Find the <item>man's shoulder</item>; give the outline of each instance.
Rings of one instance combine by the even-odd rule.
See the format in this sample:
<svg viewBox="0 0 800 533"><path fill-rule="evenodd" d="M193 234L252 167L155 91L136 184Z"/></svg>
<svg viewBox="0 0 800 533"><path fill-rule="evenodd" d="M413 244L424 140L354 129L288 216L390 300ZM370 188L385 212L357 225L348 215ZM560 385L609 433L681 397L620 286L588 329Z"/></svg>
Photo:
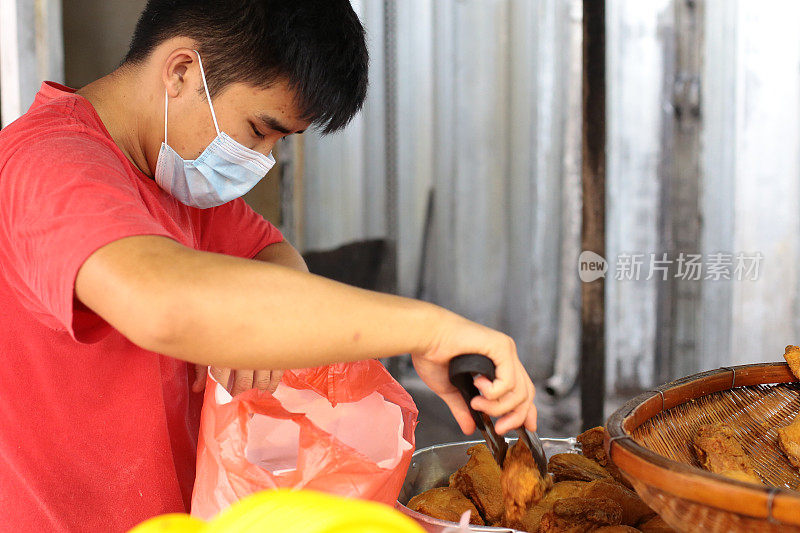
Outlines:
<svg viewBox="0 0 800 533"><path fill-rule="evenodd" d="M102 190L111 191L115 194L136 192L136 187L126 165L126 160L111 139L95 131L74 113L55 102L33 108L19 119L0 132L0 210L13 202L66 200L76 198L75 194L79 189L83 198Z"/></svg>
<svg viewBox="0 0 800 533"><path fill-rule="evenodd" d="M65 102L51 102L32 109L0 132L0 174L12 157L19 162L25 161L37 165L58 164L72 162L78 160L123 168L123 164L112 140L77 109Z"/></svg>
<svg viewBox="0 0 800 533"><path fill-rule="evenodd" d="M51 150L62 148L70 153L82 148L95 153L100 152L113 151L113 141L107 136L97 116L87 110L78 97L63 97L34 105L29 111L0 131L0 163L21 149L28 148L22 152L37 152L36 148Z"/></svg>

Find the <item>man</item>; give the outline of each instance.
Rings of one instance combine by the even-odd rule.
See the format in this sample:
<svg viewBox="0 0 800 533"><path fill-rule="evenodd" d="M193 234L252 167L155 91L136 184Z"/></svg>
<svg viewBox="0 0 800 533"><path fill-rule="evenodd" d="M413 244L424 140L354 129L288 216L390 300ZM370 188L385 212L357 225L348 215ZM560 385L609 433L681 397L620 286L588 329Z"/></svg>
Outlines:
<svg viewBox="0 0 800 533"><path fill-rule="evenodd" d="M472 406L500 418L496 427L501 433L522 425L534 429L533 387L508 337L428 303L353 288L308 273L299 254L272 225L253 213L239 197L263 177L273 162L269 154L277 141L315 125L325 133L342 128L362 106L367 86L367 57L363 29L346 0L151 0L140 18L127 58L117 71L77 91L46 82L28 113L0 133L0 409L1 529L13 531L123 531L153 515L188 510L192 486L202 382L208 364L223 378L235 376L234 393L254 386L274 390L281 370L411 353L419 375L445 401L466 434L475 430L465 405L447 380L447 361L460 353L484 353L495 361L498 378L475 380L483 395Z"/></svg>

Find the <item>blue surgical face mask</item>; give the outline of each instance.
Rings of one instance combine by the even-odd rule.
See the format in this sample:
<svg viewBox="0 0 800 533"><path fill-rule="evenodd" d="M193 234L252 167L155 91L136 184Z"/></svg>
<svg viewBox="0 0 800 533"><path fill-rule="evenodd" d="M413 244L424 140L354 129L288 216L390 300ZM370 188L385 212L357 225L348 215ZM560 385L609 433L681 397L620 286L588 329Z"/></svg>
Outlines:
<svg viewBox="0 0 800 533"><path fill-rule="evenodd" d="M246 147L236 141L225 133L220 131L208 88L200 56L196 51L206 95L210 108L217 136L205 149L197 159L186 161L167 144L167 123L168 95L165 90L165 138L160 150L155 173L155 180L161 188L185 205L203 209L218 206L244 195L250 190L267 174L276 161L271 154L267 156Z"/></svg>

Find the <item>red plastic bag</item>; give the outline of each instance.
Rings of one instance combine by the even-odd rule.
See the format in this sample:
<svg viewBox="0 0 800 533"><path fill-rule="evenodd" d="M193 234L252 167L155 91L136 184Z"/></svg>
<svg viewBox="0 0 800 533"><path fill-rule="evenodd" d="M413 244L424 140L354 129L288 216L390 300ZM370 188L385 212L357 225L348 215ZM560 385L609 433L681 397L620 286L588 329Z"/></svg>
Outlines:
<svg viewBox="0 0 800 533"><path fill-rule="evenodd" d="M414 451L414 433L418 412L411 397L377 360L366 360L286 372L274 395L252 389L233 398L209 374L204 398L197 455L197 471L192 500L191 515L207 520L240 499L252 493L273 488L302 488L381 502L394 506Z"/></svg>

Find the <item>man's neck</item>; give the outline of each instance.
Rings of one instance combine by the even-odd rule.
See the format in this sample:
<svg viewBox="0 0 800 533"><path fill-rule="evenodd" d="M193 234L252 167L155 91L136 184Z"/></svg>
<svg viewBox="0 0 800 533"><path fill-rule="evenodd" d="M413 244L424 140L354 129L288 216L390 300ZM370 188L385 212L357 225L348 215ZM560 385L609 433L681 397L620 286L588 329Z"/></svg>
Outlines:
<svg viewBox="0 0 800 533"><path fill-rule="evenodd" d="M125 69L118 70L78 90L77 94L87 99L95 109L112 138L128 160L146 175L152 177L151 167L148 161L145 149L148 144L147 134L154 130L149 126L153 118L142 114L142 110L151 108L144 100L153 97L148 95L148 88L141 86L141 80Z"/></svg>

